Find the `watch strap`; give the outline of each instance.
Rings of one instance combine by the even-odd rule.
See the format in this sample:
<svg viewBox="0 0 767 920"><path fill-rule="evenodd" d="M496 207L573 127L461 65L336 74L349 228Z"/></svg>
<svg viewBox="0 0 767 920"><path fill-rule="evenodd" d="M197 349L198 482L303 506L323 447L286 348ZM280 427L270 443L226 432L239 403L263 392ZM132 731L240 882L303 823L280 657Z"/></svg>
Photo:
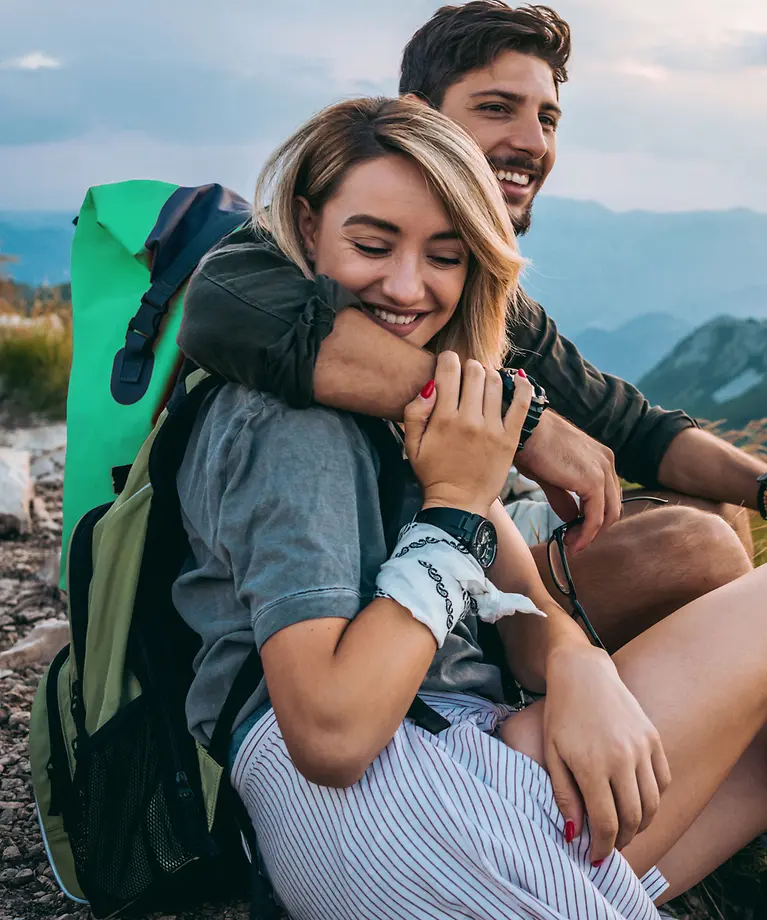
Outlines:
<svg viewBox="0 0 767 920"><path fill-rule="evenodd" d="M414 519L416 522L430 524L443 530L461 543L468 551L472 553L472 539L480 524L486 519L480 515L454 508L439 507L435 508L423 509L416 514Z"/></svg>

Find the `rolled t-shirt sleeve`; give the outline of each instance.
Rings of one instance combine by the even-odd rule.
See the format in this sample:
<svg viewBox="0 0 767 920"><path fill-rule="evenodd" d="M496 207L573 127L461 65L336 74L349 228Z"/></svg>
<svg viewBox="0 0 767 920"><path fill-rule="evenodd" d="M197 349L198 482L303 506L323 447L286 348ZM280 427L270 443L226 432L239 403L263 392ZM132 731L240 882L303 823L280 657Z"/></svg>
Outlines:
<svg viewBox="0 0 767 920"><path fill-rule="evenodd" d="M206 256L191 279L186 292L178 343L185 354L201 367L230 381L276 394L291 406L302 408L312 403L314 370L322 341L332 331L336 313L345 306L359 306L357 299L332 279L322 276L306 279L297 266L281 253L268 236L256 231L248 224L228 236Z"/></svg>
<svg viewBox="0 0 767 920"><path fill-rule="evenodd" d="M363 437L350 418L326 409L313 408L303 411L268 404L244 424L232 444L226 466L226 483L218 516L217 551L228 556L237 600L249 610L254 637L259 648L277 631L304 620L327 617L353 618L371 599L377 567L385 560L385 549L377 502L377 482L371 454L365 451ZM361 559L362 540L378 550Z"/></svg>

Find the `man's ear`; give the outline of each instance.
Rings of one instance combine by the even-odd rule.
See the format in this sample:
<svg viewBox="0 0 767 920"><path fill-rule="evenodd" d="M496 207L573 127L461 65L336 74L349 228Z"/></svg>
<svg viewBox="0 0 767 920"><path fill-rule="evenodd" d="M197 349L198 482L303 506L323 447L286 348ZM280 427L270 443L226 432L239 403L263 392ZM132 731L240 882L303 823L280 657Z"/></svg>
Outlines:
<svg viewBox="0 0 767 920"><path fill-rule="evenodd" d="M311 207L307 199L302 196L295 197L296 216L297 224L302 239L304 250L309 261L313 262L316 254L316 240L319 224L318 216Z"/></svg>
<svg viewBox="0 0 767 920"><path fill-rule="evenodd" d="M428 107L429 106L428 102L416 93L411 92L404 94L401 98L409 102L414 102Z"/></svg>

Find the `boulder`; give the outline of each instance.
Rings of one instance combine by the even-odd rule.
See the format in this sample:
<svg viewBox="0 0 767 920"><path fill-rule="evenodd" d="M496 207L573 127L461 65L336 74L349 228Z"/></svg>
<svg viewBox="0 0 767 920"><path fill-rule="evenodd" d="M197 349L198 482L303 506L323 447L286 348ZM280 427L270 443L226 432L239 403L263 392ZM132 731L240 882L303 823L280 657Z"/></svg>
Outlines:
<svg viewBox="0 0 767 920"><path fill-rule="evenodd" d="M30 456L28 451L0 447L0 537L14 533L25 534L31 531L30 505L33 497L33 485L30 473Z"/></svg>
<svg viewBox="0 0 767 920"><path fill-rule="evenodd" d="M35 456L49 452L56 451L66 446L66 423L57 423L30 428L25 428L8 430L0 433L0 445L9 447L19 450L25 450Z"/></svg>

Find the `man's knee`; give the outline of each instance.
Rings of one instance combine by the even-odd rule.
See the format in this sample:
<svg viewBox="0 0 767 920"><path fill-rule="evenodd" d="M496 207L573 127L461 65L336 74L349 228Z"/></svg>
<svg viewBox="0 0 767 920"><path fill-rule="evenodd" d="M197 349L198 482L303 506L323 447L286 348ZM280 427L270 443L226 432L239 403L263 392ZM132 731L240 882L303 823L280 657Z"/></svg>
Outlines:
<svg viewBox="0 0 767 920"><path fill-rule="evenodd" d="M659 525L657 536L659 552L669 553L680 569L680 578L694 580L703 594L732 581L751 570L752 566L751 560L736 532L724 517L694 508L677 506L663 510L657 517Z"/></svg>

